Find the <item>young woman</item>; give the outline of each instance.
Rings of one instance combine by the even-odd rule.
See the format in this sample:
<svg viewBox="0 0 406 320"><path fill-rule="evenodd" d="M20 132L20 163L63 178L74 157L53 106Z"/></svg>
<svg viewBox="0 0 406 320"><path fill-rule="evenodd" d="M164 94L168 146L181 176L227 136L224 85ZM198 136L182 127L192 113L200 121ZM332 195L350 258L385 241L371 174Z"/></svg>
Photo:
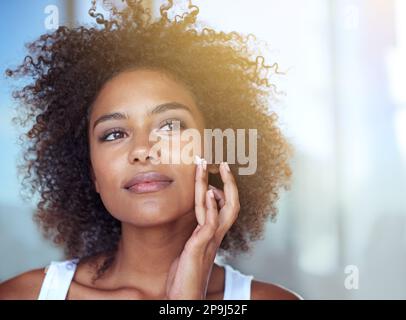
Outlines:
<svg viewBox="0 0 406 320"><path fill-rule="evenodd" d="M246 37L236 33L217 32L208 28L199 31L195 21L199 8L189 3L190 11L171 20L168 16L172 1L161 7L159 20L153 21L141 1L127 1L127 7L119 12L113 8L110 20L96 13L94 4L89 12L100 26L89 28L82 27L71 29L62 26L55 32L43 35L29 46L30 54L20 66L7 72L9 76L29 76L33 82L13 94L21 103L20 122L35 121L27 134L26 162L20 167L31 190L40 192L41 198L34 216L46 235L65 249L66 261L53 262L47 267L26 272L0 285L0 299L299 299L298 295L280 286L255 280L230 266L215 261L216 254L231 255L250 250L250 242L261 238L267 217L276 215L275 203L281 187L286 187L291 174L288 162L290 147L276 126L276 115L269 112L266 99L272 86L262 74L272 68L263 63L262 57L253 57ZM237 163L199 161L195 163L164 163L162 159L174 159L173 149L164 147L153 153L151 134L172 145L182 132L193 129L202 134L207 129L258 129L257 167L254 174L240 176ZM179 150L186 148L187 142L180 140ZM198 159L205 157L202 152L194 152ZM173 129L177 122L181 130Z"/></svg>

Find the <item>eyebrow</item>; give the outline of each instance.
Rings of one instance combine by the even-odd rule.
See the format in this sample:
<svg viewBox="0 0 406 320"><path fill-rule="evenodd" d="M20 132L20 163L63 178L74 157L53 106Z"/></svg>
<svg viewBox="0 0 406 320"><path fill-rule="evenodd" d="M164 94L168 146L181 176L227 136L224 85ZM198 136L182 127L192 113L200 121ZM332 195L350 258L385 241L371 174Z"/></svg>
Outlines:
<svg viewBox="0 0 406 320"><path fill-rule="evenodd" d="M175 110L180 109L188 111L190 113L192 113L191 109L185 105L177 102L168 102L170 103L165 103L158 105L148 112L148 116L165 112L171 110ZM93 130L99 123L111 120L120 120L129 119L129 117L126 113L118 112L114 112L112 113L106 114L101 116L95 121L93 126Z"/></svg>

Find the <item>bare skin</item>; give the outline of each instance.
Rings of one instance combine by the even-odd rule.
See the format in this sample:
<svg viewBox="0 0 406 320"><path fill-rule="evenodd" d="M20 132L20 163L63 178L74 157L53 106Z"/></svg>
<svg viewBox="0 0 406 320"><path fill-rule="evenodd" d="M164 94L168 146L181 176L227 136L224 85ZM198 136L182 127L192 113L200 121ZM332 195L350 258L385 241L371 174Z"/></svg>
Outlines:
<svg viewBox="0 0 406 320"><path fill-rule="evenodd" d="M214 259L223 238L238 216L239 210L238 189L232 174L224 163L218 167L192 164L152 164L148 136L152 130L165 139L173 139L168 119L180 120L188 127L202 131L205 127L204 118L197 106L192 95L185 86L162 73L150 70L133 70L119 74L105 84L92 106L89 127L89 140L93 182L107 210L122 223L122 235L114 262L103 277L94 282L90 281L95 271L89 263L79 263L66 299L166 299L170 300L185 299L223 299L225 269L215 264ZM44 275L44 269L35 269L0 284L0 299L37 299ZM169 186L159 191L140 194L134 194L123 188L124 184L138 172L155 171L169 176L173 181ZM253 280L251 291L251 299L297 299L297 296L275 285ZM224 184L224 190L208 188L208 174L220 174ZM96 123L98 117L113 112L120 112L127 115L127 119L117 119ZM154 112L157 106L173 102L184 105L189 109L169 108ZM162 150L159 156L166 152L171 157L170 150ZM119 127L119 132L111 133Z"/></svg>
<svg viewBox="0 0 406 320"><path fill-rule="evenodd" d="M0 300L35 300L38 298L41 286L45 276L44 272L45 268L39 268L21 274L0 284ZM76 297L72 296L72 282L67 299L92 299L90 300L107 299L111 300L118 299L136 299L131 291L135 288L125 289L103 290L93 288L89 288L83 285L77 285ZM298 296L274 284L253 280L251 286L251 300L299 300ZM224 269L222 268L222 273L218 279L214 276L215 272L212 272L212 281L218 288L223 288L218 292L208 293L205 300L222 300L224 288ZM87 280L90 282L90 275Z"/></svg>

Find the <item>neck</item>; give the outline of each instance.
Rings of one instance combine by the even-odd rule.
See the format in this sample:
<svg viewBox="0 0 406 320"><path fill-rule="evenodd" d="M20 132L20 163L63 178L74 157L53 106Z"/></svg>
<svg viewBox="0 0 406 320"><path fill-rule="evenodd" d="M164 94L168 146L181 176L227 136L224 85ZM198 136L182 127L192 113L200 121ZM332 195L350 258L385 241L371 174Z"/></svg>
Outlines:
<svg viewBox="0 0 406 320"><path fill-rule="evenodd" d="M126 287L131 286L145 290L154 295L162 295L165 293L167 276L171 265L176 258L181 254L185 244L193 232L197 224L194 212L189 212L180 218L172 222L155 226L141 227L122 222L122 233L115 259L110 269L111 279L114 279L114 285L118 287Z"/></svg>

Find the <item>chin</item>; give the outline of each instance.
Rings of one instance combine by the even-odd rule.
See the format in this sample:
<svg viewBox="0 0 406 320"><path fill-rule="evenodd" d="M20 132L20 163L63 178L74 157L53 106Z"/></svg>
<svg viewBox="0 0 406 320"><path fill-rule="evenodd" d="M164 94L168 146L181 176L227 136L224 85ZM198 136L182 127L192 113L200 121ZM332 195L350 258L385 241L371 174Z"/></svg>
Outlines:
<svg viewBox="0 0 406 320"><path fill-rule="evenodd" d="M176 212L172 211L173 209L173 205L171 212L167 209L172 207L167 204L162 203L149 199L150 200L145 200L133 207L130 211L128 210L124 213L119 216L115 216L115 218L123 222L129 223L138 226L149 226L168 222L172 220L175 220L181 216L176 216Z"/></svg>

